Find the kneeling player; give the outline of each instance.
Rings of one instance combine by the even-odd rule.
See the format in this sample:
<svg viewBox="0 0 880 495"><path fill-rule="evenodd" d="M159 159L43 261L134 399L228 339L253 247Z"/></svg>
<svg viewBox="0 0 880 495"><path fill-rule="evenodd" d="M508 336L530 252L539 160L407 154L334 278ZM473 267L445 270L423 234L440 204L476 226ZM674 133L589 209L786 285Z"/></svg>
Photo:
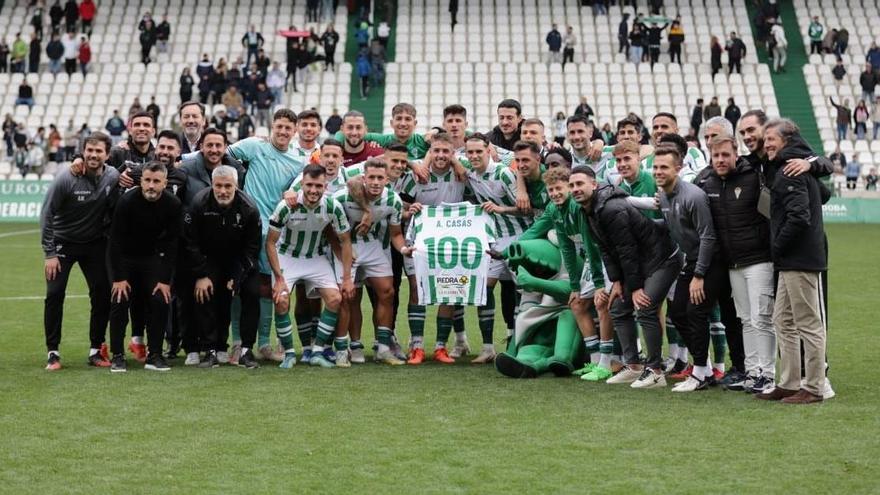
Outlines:
<svg viewBox="0 0 880 495"><path fill-rule="evenodd" d="M297 207L290 208L285 201L281 201L271 217L266 244L267 256L274 275L273 294L275 305L275 318L278 335L284 348L284 358L279 367L288 369L296 363L289 312L290 288L301 282L305 284L307 294L313 297L317 292L323 301L324 309L321 314L309 364L324 367L335 367L321 352L333 334L336 325L342 297L336 275L330 260L324 231L329 224L340 240L342 263L342 291L349 294L353 289L351 274L351 242L349 232L350 228L342 206L332 198L323 196L326 176L324 168L316 165L309 165L302 171L302 197Z"/></svg>

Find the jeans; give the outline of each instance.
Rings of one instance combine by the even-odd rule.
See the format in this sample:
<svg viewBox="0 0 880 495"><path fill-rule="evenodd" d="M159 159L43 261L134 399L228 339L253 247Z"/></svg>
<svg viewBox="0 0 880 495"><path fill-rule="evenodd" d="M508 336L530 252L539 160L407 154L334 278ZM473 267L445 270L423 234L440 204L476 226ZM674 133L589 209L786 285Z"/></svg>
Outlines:
<svg viewBox="0 0 880 495"><path fill-rule="evenodd" d="M631 60L637 65L641 62L643 50L643 46L631 46L629 51Z"/></svg>
<svg viewBox="0 0 880 495"><path fill-rule="evenodd" d="M273 88L269 88L271 93L273 96L273 104L278 105L282 104L283 94L283 87L275 87Z"/></svg>
<svg viewBox="0 0 880 495"><path fill-rule="evenodd" d="M20 97L15 99L15 106L21 105L25 105L29 107L30 110L33 107L35 103L33 98L22 98Z"/></svg>
<svg viewBox="0 0 880 495"><path fill-rule="evenodd" d="M636 315L634 319L633 314L634 308L631 291L624 289L624 295L612 304L610 311L615 331L620 341L622 347L625 364L637 364L639 359L638 352L638 331L636 325L636 319L641 328L646 342L647 352L646 366L653 369L659 369L661 361L662 339L662 332L659 315L659 310L665 298L681 267L678 256L666 260L655 272L646 277L643 288L651 300L651 306L635 310Z"/></svg>
<svg viewBox="0 0 880 495"><path fill-rule="evenodd" d="M776 336L772 322L775 294L773 265L769 261L739 268L731 268L728 273L738 316L742 320L745 357L745 372L751 376L763 375L771 378L775 377L776 353Z"/></svg>
<svg viewBox="0 0 880 495"><path fill-rule="evenodd" d="M54 75L56 75L60 72L62 68L62 64L61 59L49 59L48 64L49 71Z"/></svg>
<svg viewBox="0 0 880 495"><path fill-rule="evenodd" d="M548 64L555 63L561 63L562 61L562 55L560 51L552 51L552 49L549 53Z"/></svg>
<svg viewBox="0 0 880 495"><path fill-rule="evenodd" d="M846 140L848 128L848 123L838 123L837 125L838 141Z"/></svg>
<svg viewBox="0 0 880 495"><path fill-rule="evenodd" d="M866 122L857 122L855 125L855 130L857 137L858 140L863 140L865 139L865 135L867 131Z"/></svg>
<svg viewBox="0 0 880 495"><path fill-rule="evenodd" d="M334 0L322 0L322 16L324 20L331 20L335 17L335 12L333 7L334 3Z"/></svg>
<svg viewBox="0 0 880 495"><path fill-rule="evenodd" d="M246 67L250 67L251 57L257 58L258 54L259 46L257 45L247 45Z"/></svg>
<svg viewBox="0 0 880 495"><path fill-rule="evenodd" d="M873 132L873 139L877 140L878 136L878 133L880 133L880 121L873 121L873 128L872 126Z"/></svg>

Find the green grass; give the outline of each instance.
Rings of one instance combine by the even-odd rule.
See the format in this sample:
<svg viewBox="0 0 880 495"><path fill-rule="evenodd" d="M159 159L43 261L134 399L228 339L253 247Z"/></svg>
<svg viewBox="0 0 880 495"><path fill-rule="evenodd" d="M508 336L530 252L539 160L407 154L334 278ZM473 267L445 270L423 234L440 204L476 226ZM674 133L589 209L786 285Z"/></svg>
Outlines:
<svg viewBox="0 0 880 495"><path fill-rule="evenodd" d="M869 350L877 347L872 301L880 290L870 249L880 244L880 226L829 225L831 249L831 323L829 349L833 381L838 397L824 404L804 407L762 403L744 394L714 390L682 397L666 391L644 391L549 377L520 381L504 378L492 368L465 365L392 368L369 364L346 370L317 370L299 367L287 372L269 366L253 371L231 368L204 370L176 367L168 374L146 373L136 364L123 376L85 367L87 299L68 299L62 348L65 370L51 374L43 370L41 253L37 233L6 236L10 232L36 229L35 224L0 225L0 252L2 256L0 294L0 431L5 439L0 450L0 493L156 493L285 492L401 493L643 493L877 493L879 406ZM68 294L85 294L84 282L76 270ZM469 328L471 343L480 342L475 324ZM30 300L9 300L21 296L36 296Z"/></svg>

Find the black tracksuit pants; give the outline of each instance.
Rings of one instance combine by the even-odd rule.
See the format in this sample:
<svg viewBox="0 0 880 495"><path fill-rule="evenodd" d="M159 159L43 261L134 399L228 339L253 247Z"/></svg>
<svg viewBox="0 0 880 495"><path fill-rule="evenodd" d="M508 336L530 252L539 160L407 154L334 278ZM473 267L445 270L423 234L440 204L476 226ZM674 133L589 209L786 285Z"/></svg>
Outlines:
<svg viewBox="0 0 880 495"><path fill-rule="evenodd" d="M149 354L161 353L164 339L164 335L170 308L170 302L166 302L160 293L153 294L154 289L159 281L156 275L159 271L160 259L156 256L128 258L123 259L128 275L127 281L131 288L129 296L121 301L111 297L110 312L110 328L111 354L124 354L124 343L125 331L129 320L128 316L130 305L140 303L145 310L147 342Z"/></svg>
<svg viewBox="0 0 880 495"><path fill-rule="evenodd" d="M185 352L212 351L226 352L231 318L231 306L233 293L226 287L231 275L226 271L209 264L208 275L213 285L213 294L209 300L201 303L191 296L194 312L194 325L198 338L198 348L189 335L184 341ZM243 348L254 348L260 311L259 302L259 277L257 271L252 271L242 282L238 289L241 302L240 332Z"/></svg>

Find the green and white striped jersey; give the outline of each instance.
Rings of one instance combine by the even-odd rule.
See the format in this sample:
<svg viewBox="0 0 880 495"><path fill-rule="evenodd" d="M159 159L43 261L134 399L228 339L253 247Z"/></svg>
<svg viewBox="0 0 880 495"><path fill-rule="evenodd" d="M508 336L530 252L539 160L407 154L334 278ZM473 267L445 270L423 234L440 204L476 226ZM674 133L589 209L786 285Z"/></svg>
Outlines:
<svg viewBox="0 0 880 495"><path fill-rule="evenodd" d="M331 196L339 190L345 187L348 177L346 177L344 169L340 166L335 177L331 178L326 184L324 195L327 196ZM301 182L302 184L303 176L301 172L291 185L290 190L298 192L302 189Z"/></svg>
<svg viewBox="0 0 880 495"><path fill-rule="evenodd" d="M345 179L346 181L352 178L363 175L363 162L362 162L345 167ZM402 192L403 185L406 177L411 175L411 171L406 170L399 178L393 181L390 181L386 187L398 193Z"/></svg>
<svg viewBox="0 0 880 495"><path fill-rule="evenodd" d="M683 158L683 166L679 173L679 177L689 182L693 182L701 170L709 165L702 151L693 147L688 147L687 152ZM654 154L652 154L643 159L641 165L642 169L651 172L653 168Z"/></svg>
<svg viewBox="0 0 880 495"><path fill-rule="evenodd" d="M613 169L616 163L613 154L614 146L605 146L599 159L594 161L587 156L582 157L578 157L574 149L570 150L573 162L572 167L579 166L590 166L596 174L597 181L605 181L609 171Z"/></svg>
<svg viewBox="0 0 880 495"><path fill-rule="evenodd" d="M299 204L291 209L284 200L280 202L269 219L269 228L281 234L278 244L278 253L297 258L311 258L324 255L327 244L324 234L325 226L330 225L337 234L342 234L350 231L350 225L341 204L331 197L324 196L314 208L307 208L303 203L302 192L298 198Z"/></svg>
<svg viewBox="0 0 880 495"><path fill-rule="evenodd" d="M462 158L460 161L464 167L468 169L467 183L478 203L491 202L501 206L509 207L516 205L517 183L516 173L504 164L490 161L484 173L480 174L475 171L468 160ZM517 237L531 225L533 218L523 216L500 214L492 214L495 226L495 231L499 239L512 236Z"/></svg>
<svg viewBox="0 0 880 495"><path fill-rule="evenodd" d="M439 205L443 203L457 203L463 200L465 186L464 182L459 182L456 178L451 166L443 175L436 172L432 166L429 172L429 178L428 183L422 184L411 174L404 179L402 186L401 192L414 198L416 202L426 205Z"/></svg>
<svg viewBox="0 0 880 495"><path fill-rule="evenodd" d="M389 225L400 225L402 216L403 204L399 196L389 188L385 188L380 196L371 203L371 210L373 215L371 228L366 235L352 235L352 243L364 243L374 241L381 241L384 248L390 246L390 236ZM350 225L357 225L363 219L363 210L350 195L348 189L344 188L336 192L333 197L342 205Z"/></svg>

